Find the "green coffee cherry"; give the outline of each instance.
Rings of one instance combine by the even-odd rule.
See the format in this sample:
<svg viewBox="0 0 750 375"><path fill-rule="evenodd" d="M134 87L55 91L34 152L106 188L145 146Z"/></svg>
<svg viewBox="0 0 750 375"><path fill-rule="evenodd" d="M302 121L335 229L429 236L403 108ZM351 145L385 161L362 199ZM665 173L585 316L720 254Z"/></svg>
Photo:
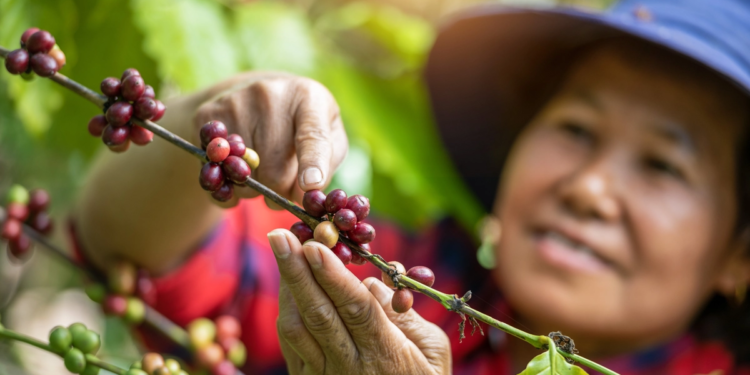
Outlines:
<svg viewBox="0 0 750 375"><path fill-rule="evenodd" d="M88 330L86 326L82 323L78 322L72 324L68 326L68 329L73 337L78 333L80 333L84 332Z"/></svg>
<svg viewBox="0 0 750 375"><path fill-rule="evenodd" d="M140 369L131 369L126 372L126 375L150 375L144 371Z"/></svg>
<svg viewBox="0 0 750 375"><path fill-rule="evenodd" d="M57 326L50 332L49 339L49 344L53 351L59 354L64 354L69 350L72 343L72 336L70 332L67 328L61 326Z"/></svg>
<svg viewBox="0 0 750 375"><path fill-rule="evenodd" d="M140 299L133 297L127 298L127 305L125 313L123 317L124 321L131 324L139 324L143 321L145 314L145 304Z"/></svg>
<svg viewBox="0 0 750 375"><path fill-rule="evenodd" d="M71 348L64 356L64 362L65 366L70 372L78 374L82 372L86 367L86 362L84 354L80 350L75 348Z"/></svg>
<svg viewBox="0 0 750 375"><path fill-rule="evenodd" d="M142 365L141 361L135 361L137 362L133 362L130 366L129 369L142 369Z"/></svg>
<svg viewBox="0 0 750 375"><path fill-rule="evenodd" d="M7 194L7 203L15 202L20 203L24 205L28 204L29 198L29 193L24 187L20 185L14 184L9 190Z"/></svg>
<svg viewBox="0 0 750 375"><path fill-rule="evenodd" d="M216 334L216 328L214 322L206 318L200 318L191 322L187 327L188 332L192 347L195 349L199 349L207 346L214 342Z"/></svg>
<svg viewBox="0 0 750 375"><path fill-rule="evenodd" d="M101 284L97 283L93 283L86 286L84 290L88 297L93 301L97 303L102 303L106 294L106 288Z"/></svg>
<svg viewBox="0 0 750 375"><path fill-rule="evenodd" d="M82 373L81 371L81 375L98 375L100 371L100 368L96 366L89 364L88 364L83 371Z"/></svg>
<svg viewBox="0 0 750 375"><path fill-rule="evenodd" d="M90 330L87 330L83 332L76 332L73 336L73 346L79 349L83 352L89 354L95 354L100 347L101 343L100 336L96 333Z"/></svg>
<svg viewBox="0 0 750 375"><path fill-rule="evenodd" d="M246 360L246 347L242 342L238 340L229 350L227 353L227 359L233 364L237 367L241 367L245 364Z"/></svg>
<svg viewBox="0 0 750 375"><path fill-rule="evenodd" d="M181 369L179 362L174 359L170 358L165 361L165 365L172 374L177 374Z"/></svg>

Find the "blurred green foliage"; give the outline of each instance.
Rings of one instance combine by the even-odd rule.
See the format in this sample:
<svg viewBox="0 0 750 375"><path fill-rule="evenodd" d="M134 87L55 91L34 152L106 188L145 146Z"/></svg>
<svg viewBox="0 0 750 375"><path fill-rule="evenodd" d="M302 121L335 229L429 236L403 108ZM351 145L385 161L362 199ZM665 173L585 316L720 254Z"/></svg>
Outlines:
<svg viewBox="0 0 750 375"><path fill-rule="evenodd" d="M0 0L0 45L14 49L22 32L29 26L39 26L53 33L68 57L68 64L61 72L94 89L103 77L119 75L126 67L137 67L148 82L157 82L157 95L165 98L200 89L240 71L252 69L281 70L318 79L330 89L339 102L353 148L334 181L334 185L371 196L374 209L408 227L417 227L441 215L453 215L469 227L482 215L480 207L460 181L440 145L429 110L429 105L420 72L435 34L435 21L450 8L424 1L399 2L386 0L353 2L334 0L309 1L153 0ZM27 82L2 71L0 79L0 192L13 182L48 188L56 199L58 211L64 211L72 201L101 142L87 135L85 124L97 111L90 104L43 78ZM468 0L456 2L462 5L478 2Z"/></svg>

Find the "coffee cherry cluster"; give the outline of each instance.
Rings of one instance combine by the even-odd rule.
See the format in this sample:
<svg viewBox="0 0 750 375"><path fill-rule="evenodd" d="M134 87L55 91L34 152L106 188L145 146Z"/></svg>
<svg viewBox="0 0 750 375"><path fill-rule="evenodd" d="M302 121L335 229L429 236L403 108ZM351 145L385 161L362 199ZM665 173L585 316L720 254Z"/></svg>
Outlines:
<svg viewBox="0 0 750 375"><path fill-rule="evenodd" d="M129 147L131 142L141 146L150 143L153 139L153 133L143 127L133 124L131 119L158 121L164 115L166 108L162 102L155 99L155 93L153 88L145 83L138 70L131 68L125 70L120 79L113 77L106 78L100 83L101 92L109 98L104 107L104 115L96 115L88 122L88 130L91 135L102 138L103 142L114 152L125 152Z"/></svg>
<svg viewBox="0 0 750 375"><path fill-rule="evenodd" d="M345 265L351 263L358 265L364 264L366 260L343 243L338 241L341 234L369 251L369 244L375 237L375 231L372 226L362 221L369 215L370 207L369 199L361 195L354 195L350 197L341 189L335 189L327 195L320 190L311 190L305 193L303 199L303 206L306 212L315 217L328 219L318 224L314 231L302 221L292 224L290 231L303 243L311 239L317 241L330 248Z"/></svg>
<svg viewBox="0 0 750 375"><path fill-rule="evenodd" d="M30 253L32 248L32 243L29 237L22 230L24 224L28 225L37 231L46 235L52 232L53 225L52 220L46 211L49 205L50 199L49 195L44 189L38 189L34 190L30 193L23 187L19 185L13 185L9 191L7 196L6 219L2 227L2 231L0 237L8 241L8 250L12 257L18 260L26 259Z"/></svg>
<svg viewBox="0 0 750 375"><path fill-rule="evenodd" d="M398 313L403 313L408 311L413 306L413 295L410 290L394 283L392 276L385 272L381 272L381 279L386 285L397 290L392 297L391 304L394 311ZM394 261L388 262L398 274L404 274L408 277L429 287L433 285L435 280L435 276L432 270L423 266L416 266L406 271L404 266L400 262Z"/></svg>
<svg viewBox="0 0 750 375"><path fill-rule="evenodd" d="M56 43L54 37L48 32L34 27L26 30L22 35L20 41L21 48L13 51L8 54L5 61L5 68L12 74L20 74L26 79L30 79L32 71L38 75L44 77L48 77L53 75L66 64L66 56Z"/></svg>
<svg viewBox="0 0 750 375"><path fill-rule="evenodd" d="M178 361L172 358L165 359L158 353L149 352L144 354L141 360L133 363L125 374L128 375L188 375L188 373L183 369Z"/></svg>
<svg viewBox="0 0 750 375"><path fill-rule="evenodd" d="M97 333L90 330L82 323L74 323L67 327L58 326L52 329L49 335L49 344L51 349L63 357L65 367L72 373L86 375L95 375L99 373L100 368L93 365L87 364L85 354L96 354L101 345L101 341L100 337Z"/></svg>
<svg viewBox="0 0 750 375"><path fill-rule="evenodd" d="M234 375L237 367L243 366L246 360L246 348L240 339L241 333L241 324L235 317L228 315L223 315L212 321L206 318L196 319L186 327L190 338L191 348L195 354L196 364L200 367L209 370L212 375Z"/></svg>
<svg viewBox="0 0 750 375"><path fill-rule="evenodd" d="M131 263L120 259L107 271L107 288L100 284L92 284L87 286L85 290L90 299L101 304L105 314L121 317L125 322L136 325L141 323L145 316L146 305L154 305L156 301L156 289L146 270L138 269Z"/></svg>
<svg viewBox="0 0 750 375"><path fill-rule="evenodd" d="M204 164L199 174L199 183L204 190L211 192L211 196L218 201L225 202L233 198L233 188L234 184L242 185L251 174L251 171L259 166L259 155L253 150L246 147L242 138L236 134L229 134L226 125L219 121L210 121L201 127L200 132L201 147L205 150L209 162Z"/></svg>

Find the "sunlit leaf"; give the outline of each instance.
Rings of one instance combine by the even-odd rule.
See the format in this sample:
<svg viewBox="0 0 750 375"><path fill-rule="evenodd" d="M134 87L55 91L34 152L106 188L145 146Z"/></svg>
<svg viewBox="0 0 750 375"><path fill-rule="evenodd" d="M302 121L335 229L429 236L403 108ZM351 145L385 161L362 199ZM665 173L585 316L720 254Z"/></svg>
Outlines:
<svg viewBox="0 0 750 375"><path fill-rule="evenodd" d="M530 362L525 370L518 375L586 375L587 373L579 367L572 364L567 363L562 355L557 352L555 346L553 344L548 351L537 356Z"/></svg>
<svg viewBox="0 0 750 375"><path fill-rule="evenodd" d="M145 37L144 49L149 56L159 62L158 69L160 76L167 81L175 83L182 91L192 90L210 85L237 72L238 68L233 35L229 32L228 21L223 8L219 3L208 0L131 0L135 22Z"/></svg>
<svg viewBox="0 0 750 375"><path fill-rule="evenodd" d="M316 51L307 17L300 9L280 2L258 1L234 8L235 25L239 41L238 50L248 67L257 70L279 70L306 76L314 75L315 67Z"/></svg>

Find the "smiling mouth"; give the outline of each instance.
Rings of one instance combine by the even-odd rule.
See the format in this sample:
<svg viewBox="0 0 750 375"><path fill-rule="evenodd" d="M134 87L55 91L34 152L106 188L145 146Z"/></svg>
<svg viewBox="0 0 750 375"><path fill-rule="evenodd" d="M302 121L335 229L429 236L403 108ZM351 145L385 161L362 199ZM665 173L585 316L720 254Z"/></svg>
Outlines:
<svg viewBox="0 0 750 375"><path fill-rule="evenodd" d="M542 259L551 264L560 268L591 273L598 273L612 269L612 264L600 256L590 247L567 236L562 233L552 230L544 230L536 233L534 237L536 247Z"/></svg>

